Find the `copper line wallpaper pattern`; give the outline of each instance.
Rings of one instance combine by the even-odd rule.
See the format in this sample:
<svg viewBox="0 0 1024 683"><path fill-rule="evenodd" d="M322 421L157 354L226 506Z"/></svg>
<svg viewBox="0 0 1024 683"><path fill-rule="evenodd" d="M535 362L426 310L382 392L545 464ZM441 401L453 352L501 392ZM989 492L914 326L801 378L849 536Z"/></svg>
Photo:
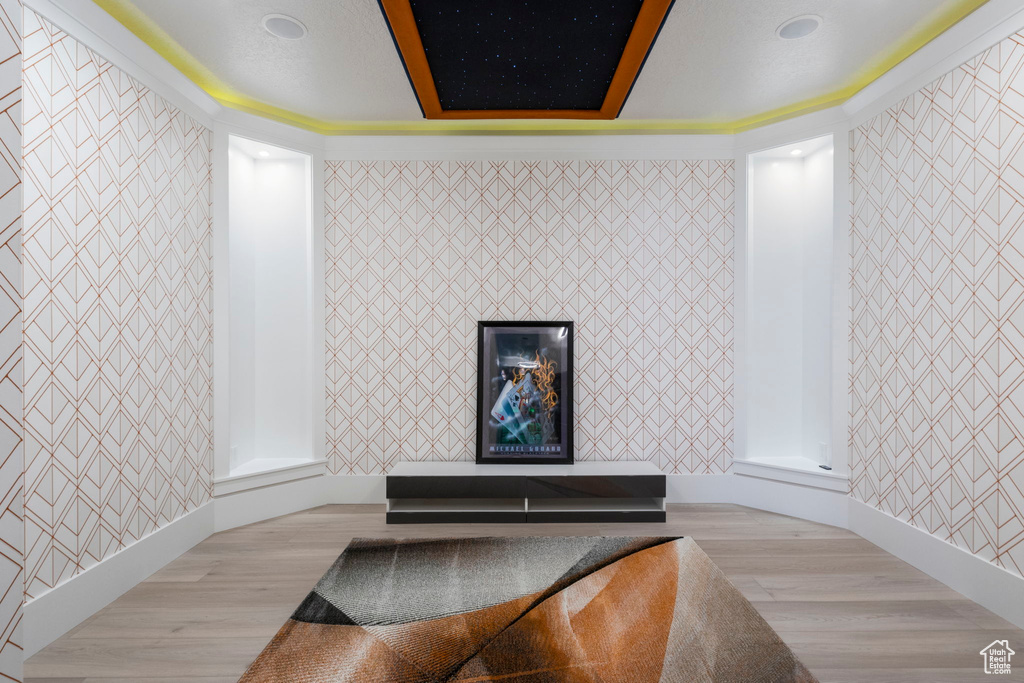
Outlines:
<svg viewBox="0 0 1024 683"><path fill-rule="evenodd" d="M22 256L21 113L21 52L22 8L20 0L0 0L0 93L4 93L0 99L0 291L0 496L0 629L0 680L22 681L21 619L24 588L23 555L24 533L23 498L23 382L21 260Z"/></svg>
<svg viewBox="0 0 1024 683"><path fill-rule="evenodd" d="M1024 317L1024 33L1005 40L851 132L852 145L851 418L850 446L853 497L1013 572L1024 573Z"/></svg>
<svg viewBox="0 0 1024 683"><path fill-rule="evenodd" d="M578 459L649 459L671 474L728 472L733 449L733 161L598 161L594 162L328 162L326 172L328 469L334 474L382 474L401 459L473 459L477 319L571 319L577 322L576 442ZM0 675L18 677L22 528L25 519L25 594L34 597L211 499L212 480L210 131L31 12L25 12L24 236L17 208L20 90L4 88L0 122L0 226L0 360L1 521ZM1024 568L1024 247L1024 37L1017 34L852 131L851 495L1012 571ZM0 80L17 64L20 3L0 0L0 44L7 35ZM25 369L25 511L21 509L21 367ZM24 364L17 275L24 263Z"/></svg>
<svg viewBox="0 0 1024 683"><path fill-rule="evenodd" d="M32 12L26 10L24 82L25 264L26 594L33 598L210 500L212 482L212 382L211 132Z"/></svg>
<svg viewBox="0 0 1024 683"><path fill-rule="evenodd" d="M477 320L489 319L567 319L576 321L575 440L578 460L650 459L668 473L721 473L729 470L733 451L733 161L596 161L576 162L328 162L326 170L327 442L329 472L343 474L383 474L399 460L470 460L474 458Z"/></svg>

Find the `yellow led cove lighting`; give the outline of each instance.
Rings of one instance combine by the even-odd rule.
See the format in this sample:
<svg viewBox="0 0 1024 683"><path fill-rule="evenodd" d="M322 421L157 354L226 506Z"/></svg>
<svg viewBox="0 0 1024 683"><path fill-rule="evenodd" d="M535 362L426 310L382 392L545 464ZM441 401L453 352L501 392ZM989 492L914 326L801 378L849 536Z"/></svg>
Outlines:
<svg viewBox="0 0 1024 683"><path fill-rule="evenodd" d="M330 121L313 118L259 101L236 91L222 81L128 0L92 0L99 6L219 103L224 106L288 124L323 135L512 134L733 134L842 104L983 4L988 0L959 0L937 15L886 53L859 70L845 85L830 93L742 119L725 121L697 121L662 119L570 120L427 120L405 121Z"/></svg>

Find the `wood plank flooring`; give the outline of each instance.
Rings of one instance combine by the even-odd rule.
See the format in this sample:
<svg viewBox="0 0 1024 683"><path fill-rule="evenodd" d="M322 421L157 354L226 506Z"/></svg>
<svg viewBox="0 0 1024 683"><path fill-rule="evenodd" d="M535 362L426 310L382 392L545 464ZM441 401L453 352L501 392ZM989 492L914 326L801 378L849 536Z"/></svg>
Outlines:
<svg viewBox="0 0 1024 683"><path fill-rule="evenodd" d="M732 505L670 505L667 524L481 525L385 525L383 506L327 506L213 535L26 662L26 683L235 683L351 538L510 535L676 535L693 537L822 682L885 681L904 683L954 683L992 678L983 674L980 650L995 639L1009 639L1011 647L1024 653L1024 632L849 531ZM1024 680L1024 654L1019 666L1007 680Z"/></svg>

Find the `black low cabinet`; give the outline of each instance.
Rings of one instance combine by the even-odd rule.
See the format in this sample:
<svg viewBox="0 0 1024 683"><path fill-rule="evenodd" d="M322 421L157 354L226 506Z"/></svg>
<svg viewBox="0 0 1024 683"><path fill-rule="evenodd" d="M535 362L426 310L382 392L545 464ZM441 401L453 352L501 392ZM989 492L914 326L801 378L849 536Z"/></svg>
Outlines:
<svg viewBox="0 0 1024 683"><path fill-rule="evenodd" d="M386 496L390 499L418 498L427 499L453 498L458 499L521 498L526 497L527 483L524 477L479 476L387 476L386 481Z"/></svg>
<svg viewBox="0 0 1024 683"><path fill-rule="evenodd" d="M666 476L650 463L617 463L583 463L573 466L539 466L477 465L473 463L401 463L386 477L387 523L570 523L665 522Z"/></svg>
<svg viewBox="0 0 1024 683"><path fill-rule="evenodd" d="M526 478L526 498L664 498L666 491L665 475L639 475L637 476L555 476L549 477L539 476Z"/></svg>

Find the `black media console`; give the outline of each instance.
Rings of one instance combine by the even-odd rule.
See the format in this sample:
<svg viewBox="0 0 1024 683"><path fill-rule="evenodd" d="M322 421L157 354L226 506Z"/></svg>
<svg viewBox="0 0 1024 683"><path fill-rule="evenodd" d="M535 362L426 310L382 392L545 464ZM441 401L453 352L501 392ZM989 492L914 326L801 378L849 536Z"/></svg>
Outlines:
<svg viewBox="0 0 1024 683"><path fill-rule="evenodd" d="M580 462L574 465L480 465L470 462L401 462L386 476L387 523L432 523L665 522L666 476L651 462Z"/></svg>

